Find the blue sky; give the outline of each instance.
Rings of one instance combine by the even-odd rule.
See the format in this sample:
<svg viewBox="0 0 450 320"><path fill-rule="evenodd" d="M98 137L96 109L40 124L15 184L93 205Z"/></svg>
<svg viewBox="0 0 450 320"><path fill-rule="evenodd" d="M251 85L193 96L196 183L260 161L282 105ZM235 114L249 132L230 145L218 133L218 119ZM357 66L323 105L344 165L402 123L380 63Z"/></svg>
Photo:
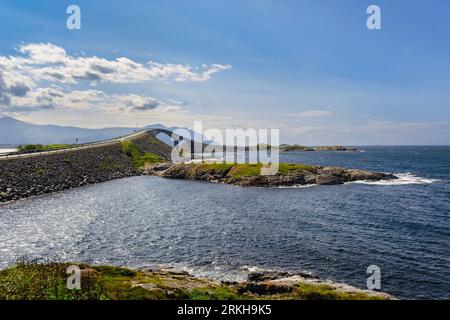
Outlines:
<svg viewBox="0 0 450 320"><path fill-rule="evenodd" d="M178 1L3 1L0 5L0 57L27 57L27 53L19 52L20 48L29 44L48 44L64 49L74 62L79 57L96 57L109 61L122 57L144 65L151 60L163 65L191 66L190 80L177 81L178 71L163 79L151 77L140 81L93 81L79 78L73 83L58 83L29 75L39 72L36 62L26 76L32 80L27 97L14 97L0 107L1 113L36 123L51 123L92 127L144 125L159 122L169 125L193 126L193 120L203 120L206 127L280 128L283 142L309 144L450 144L450 41L449 2L445 0L423 1L304 0ZM131 106L128 110L118 107L108 111L98 100L81 108L64 100L60 105L43 107L35 102L40 96L32 93L40 88L39 95L48 87L60 90L70 98L72 92L95 90L109 96L104 102L115 105L124 101ZM366 26L366 10L369 4L379 5L382 13L382 30L368 30ZM81 30L67 30L66 25L66 7L76 3L81 9ZM7 81L13 72L11 67L4 71L4 95L9 94L14 86ZM217 64L224 68L206 77L200 75ZM143 103L151 99L158 104Z"/></svg>

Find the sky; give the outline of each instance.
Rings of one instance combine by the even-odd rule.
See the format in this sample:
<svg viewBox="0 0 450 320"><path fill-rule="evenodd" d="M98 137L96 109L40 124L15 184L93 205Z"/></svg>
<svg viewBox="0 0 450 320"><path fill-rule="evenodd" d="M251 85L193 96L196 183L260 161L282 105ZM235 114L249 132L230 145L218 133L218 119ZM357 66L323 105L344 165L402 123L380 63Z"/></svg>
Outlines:
<svg viewBox="0 0 450 320"><path fill-rule="evenodd" d="M82 1L49 1L1 0L0 5L0 116L8 116L38 124L55 124L94 128L120 126L137 127L159 123L169 126L193 127L195 121L202 121L205 128L280 129L281 142L311 145L397 145L450 144L450 19L450 4L448 0L417 1L345 0L222 0ZM369 30L366 25L367 7L373 3L381 8L381 30ZM81 30L69 30L66 25L68 5L78 5L81 11Z"/></svg>

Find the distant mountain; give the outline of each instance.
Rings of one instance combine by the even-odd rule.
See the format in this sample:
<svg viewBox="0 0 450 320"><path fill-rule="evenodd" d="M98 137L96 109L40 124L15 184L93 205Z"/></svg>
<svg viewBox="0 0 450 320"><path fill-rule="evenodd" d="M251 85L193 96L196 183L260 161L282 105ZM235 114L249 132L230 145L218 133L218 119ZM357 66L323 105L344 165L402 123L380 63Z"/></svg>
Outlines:
<svg viewBox="0 0 450 320"><path fill-rule="evenodd" d="M96 129L90 129L67 126L49 125L38 125L32 124L9 117L0 118L0 145L12 145L35 144L66 144L75 143L77 138L79 143L84 143L110 139L131 133L137 130L142 130L143 128L119 127ZM160 128L172 130L177 127L168 128L161 124L155 124L144 127L145 128ZM171 144L170 138L166 135L161 134L157 137L164 142Z"/></svg>

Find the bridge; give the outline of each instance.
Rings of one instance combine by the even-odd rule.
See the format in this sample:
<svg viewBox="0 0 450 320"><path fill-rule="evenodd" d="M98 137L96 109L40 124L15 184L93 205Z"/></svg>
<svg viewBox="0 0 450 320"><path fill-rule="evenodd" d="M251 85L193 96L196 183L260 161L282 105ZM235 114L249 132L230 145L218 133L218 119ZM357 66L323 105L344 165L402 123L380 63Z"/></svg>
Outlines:
<svg viewBox="0 0 450 320"><path fill-rule="evenodd" d="M160 128L152 128L138 131L130 134L115 138L107 140L98 141L89 143L81 144L74 145L69 147L52 150L45 151L41 151L15 152L6 153L0 155L0 160L6 160L22 158L35 157L46 155L65 153L72 152L80 150L102 147L136 139L147 134L151 135L155 137L161 133L168 135L172 139L174 140L174 145L176 146L183 141L191 144L191 158L193 158L194 146L194 141L187 137L181 136L172 132L171 130Z"/></svg>

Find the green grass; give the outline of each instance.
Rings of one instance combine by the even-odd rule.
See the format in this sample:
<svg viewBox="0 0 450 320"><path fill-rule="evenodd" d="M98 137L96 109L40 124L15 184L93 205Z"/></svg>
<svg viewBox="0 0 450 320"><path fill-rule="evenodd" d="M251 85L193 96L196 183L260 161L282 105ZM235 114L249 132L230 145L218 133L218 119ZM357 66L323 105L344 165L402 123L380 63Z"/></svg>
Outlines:
<svg viewBox="0 0 450 320"><path fill-rule="evenodd" d="M251 297L238 294L236 290L232 288L228 287L220 286L215 287L211 287L197 288L189 292L188 297L191 300L239 300L250 299Z"/></svg>
<svg viewBox="0 0 450 320"><path fill-rule="evenodd" d="M20 146L18 147L18 151L22 152L37 151L49 151L73 147L76 145L68 144L52 144L48 145L36 144L28 144L26 145Z"/></svg>
<svg viewBox="0 0 450 320"><path fill-rule="evenodd" d="M314 148L309 147L305 146L295 145L285 145L280 147L280 151L286 152L295 151L314 151Z"/></svg>
<svg viewBox="0 0 450 320"><path fill-rule="evenodd" d="M125 154L131 158L136 168L140 168L144 166L146 164L150 164L164 162L165 160L161 157L151 153L144 153L139 150L139 149L133 142L129 141L125 141L121 143L122 150Z"/></svg>
<svg viewBox="0 0 450 320"><path fill-rule="evenodd" d="M240 164L226 163L222 164L216 163L203 163L201 164L191 164L192 166L204 171L218 171L229 170L228 175L233 177L240 178L251 177L260 175L261 173L262 164ZM303 164L296 164L281 163L279 166L279 174L288 174L291 172L300 170L305 171L310 171L314 169L314 166Z"/></svg>
<svg viewBox="0 0 450 320"><path fill-rule="evenodd" d="M260 164L237 164L233 166L233 168L229 171L229 175L233 176L234 177L249 177L256 176L260 175L262 165Z"/></svg>
<svg viewBox="0 0 450 320"><path fill-rule="evenodd" d="M67 267L71 264L55 263L40 264L26 263L22 262L11 268L0 271L0 300L100 300L107 299L108 295L98 277L95 273L90 273L83 276L81 282L82 286L81 290L69 290L66 283L68 275L66 273Z"/></svg>
<svg viewBox="0 0 450 320"><path fill-rule="evenodd" d="M324 285L311 284L304 283L296 285L293 294L293 298L300 300L383 300L383 297L374 297L362 292L346 292L338 291L328 285L322 284Z"/></svg>
<svg viewBox="0 0 450 320"><path fill-rule="evenodd" d="M294 164L284 163L280 163L279 166L279 173L282 174L287 174L293 171L300 170L310 171L310 170L314 168L313 166L304 164Z"/></svg>

